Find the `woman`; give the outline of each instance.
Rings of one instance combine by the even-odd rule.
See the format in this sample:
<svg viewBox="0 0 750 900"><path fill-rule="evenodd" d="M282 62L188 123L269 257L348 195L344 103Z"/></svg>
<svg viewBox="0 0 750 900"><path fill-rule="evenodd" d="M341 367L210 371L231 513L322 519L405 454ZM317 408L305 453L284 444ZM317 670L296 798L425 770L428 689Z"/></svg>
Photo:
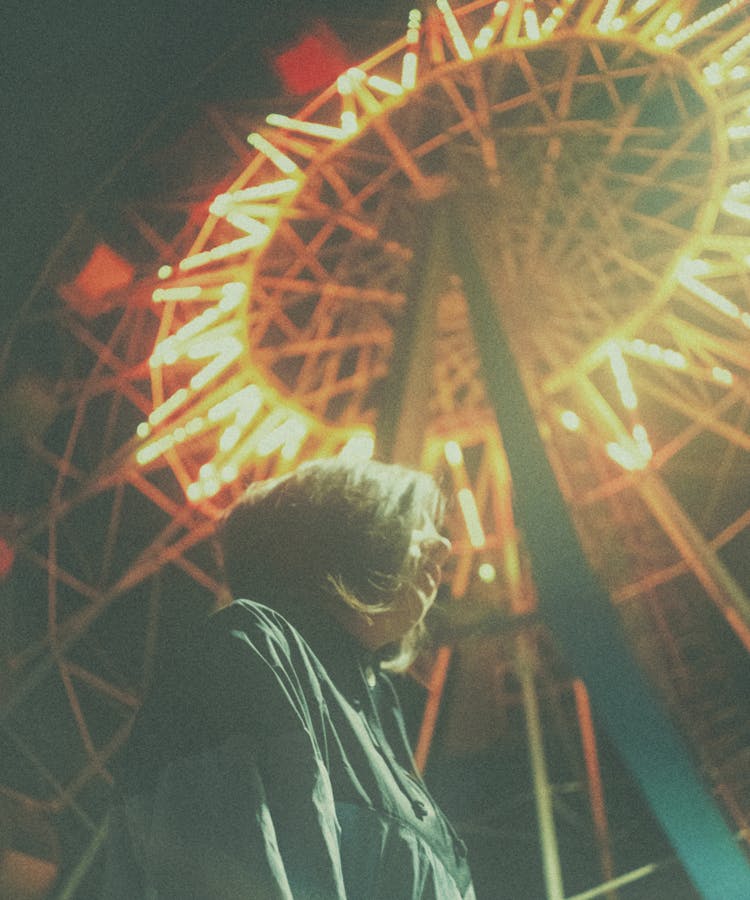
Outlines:
<svg viewBox="0 0 750 900"><path fill-rule="evenodd" d="M228 583L237 601L212 616L195 640L185 647L142 707L116 779L120 801L113 810L106 896L208 900L238 898L313 900L453 900L474 897L462 843L434 804L413 766L398 701L383 668L404 669L412 660L451 545L439 533L443 499L431 478L419 472L373 462L354 464L338 459L304 464L292 474L251 486L220 523L219 538Z"/></svg>

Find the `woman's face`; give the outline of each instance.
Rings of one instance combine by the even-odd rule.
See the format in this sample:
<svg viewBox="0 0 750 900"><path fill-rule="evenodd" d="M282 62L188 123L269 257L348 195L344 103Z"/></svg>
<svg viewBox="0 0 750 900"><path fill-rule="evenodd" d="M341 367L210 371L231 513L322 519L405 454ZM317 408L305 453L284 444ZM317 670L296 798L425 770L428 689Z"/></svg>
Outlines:
<svg viewBox="0 0 750 900"><path fill-rule="evenodd" d="M434 602L441 581L442 567L451 550L451 543L438 532L431 518L425 514L422 524L412 532L403 575L403 583L391 601L388 610L374 611L367 617L361 617L354 626L353 633L369 650L377 650L384 646L401 640L407 633L421 622Z"/></svg>

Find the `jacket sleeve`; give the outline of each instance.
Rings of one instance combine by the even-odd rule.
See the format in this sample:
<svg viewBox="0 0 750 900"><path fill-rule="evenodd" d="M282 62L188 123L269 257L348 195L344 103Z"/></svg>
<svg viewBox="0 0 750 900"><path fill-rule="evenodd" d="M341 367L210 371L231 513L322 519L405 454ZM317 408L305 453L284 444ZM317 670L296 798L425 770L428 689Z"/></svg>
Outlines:
<svg viewBox="0 0 750 900"><path fill-rule="evenodd" d="M134 729L121 799L113 810L106 899L142 897L218 900L250 896L272 900L343 900L345 896L339 854L338 829L332 792L320 745L309 672L299 650L268 616L237 608L214 617L198 650L189 654L178 678L169 674L147 704ZM138 878L146 890L117 892L116 881L138 885Z"/></svg>

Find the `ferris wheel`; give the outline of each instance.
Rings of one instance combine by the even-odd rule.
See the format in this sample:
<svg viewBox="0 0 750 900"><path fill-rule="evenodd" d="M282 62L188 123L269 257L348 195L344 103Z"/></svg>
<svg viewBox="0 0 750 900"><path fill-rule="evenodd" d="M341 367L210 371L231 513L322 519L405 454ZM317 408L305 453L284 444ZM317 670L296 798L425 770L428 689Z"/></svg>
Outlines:
<svg viewBox="0 0 750 900"><path fill-rule="evenodd" d="M387 453L439 473L457 492L450 592L515 616L533 609L532 572L512 516L512 475L504 449L504 410L514 403L487 388L460 243L472 246L580 541L627 629L635 653L673 709L737 830L750 827L750 774L740 736L746 703L729 704L722 690L750 647L750 605L745 591L750 531L750 28L746 1L590 0L438 3L410 14L403 35L342 74L300 110L211 109L202 120L166 136L134 165L126 201L114 188L96 215L70 235L66 264L54 266L7 356L4 395L29 460L8 524L13 636L8 642L2 740L13 759L2 797L32 818L46 812L90 837L93 855L103 834L97 823L109 782L108 761L124 739L159 643L176 637L160 623L173 609L201 611L226 599L209 541L215 519L247 482L286 470L315 455ZM18 361L36 340L53 350L49 372L31 372ZM434 705L440 703L447 659L439 654L425 676ZM714 659L714 681L697 688L705 673L689 649ZM705 729L706 710L727 723L720 739ZM50 720L68 749L60 756L45 733ZM25 422L24 409L32 403L47 416Z"/></svg>

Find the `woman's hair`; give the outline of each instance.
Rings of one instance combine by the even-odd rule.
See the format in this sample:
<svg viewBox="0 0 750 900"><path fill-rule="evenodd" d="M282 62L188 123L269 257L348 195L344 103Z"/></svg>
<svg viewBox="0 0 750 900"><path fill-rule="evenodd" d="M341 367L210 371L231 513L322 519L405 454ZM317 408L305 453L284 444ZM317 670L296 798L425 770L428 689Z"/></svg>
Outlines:
<svg viewBox="0 0 750 900"><path fill-rule="evenodd" d="M422 527L426 514L440 527L444 509L443 495L430 475L402 467L373 461L354 462L339 458L306 462L290 474L251 485L223 517L218 533L227 582L235 597L244 596L273 604L275 599L302 599L306 596L339 598L350 606L363 612L387 608L406 576L406 562L413 529Z"/></svg>

